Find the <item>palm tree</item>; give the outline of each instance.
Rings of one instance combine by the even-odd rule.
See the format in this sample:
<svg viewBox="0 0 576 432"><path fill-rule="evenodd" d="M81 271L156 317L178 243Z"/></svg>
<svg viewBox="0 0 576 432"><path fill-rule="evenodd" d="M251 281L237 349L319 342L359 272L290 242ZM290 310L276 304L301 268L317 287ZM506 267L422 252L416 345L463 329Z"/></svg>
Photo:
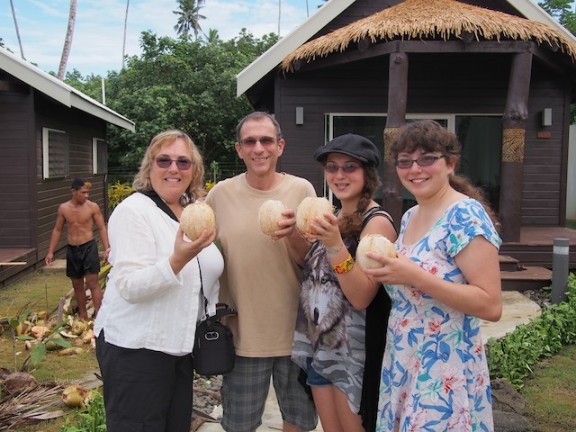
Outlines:
<svg viewBox="0 0 576 432"><path fill-rule="evenodd" d="M219 35L218 30L212 28L208 30L208 34L205 34L206 42L208 45L212 45L217 43L220 39Z"/></svg>
<svg viewBox="0 0 576 432"><path fill-rule="evenodd" d="M179 36L183 34L187 36L192 29L194 33L196 41L198 39L198 35L201 31L200 20L207 18L199 13L199 12L203 5L205 0L178 0L179 9L172 12L178 16L178 20L174 28Z"/></svg>
<svg viewBox="0 0 576 432"><path fill-rule="evenodd" d="M278 16L278 31L277 33L279 38L280 38L280 34L281 18L281 0L278 0L278 11L279 9Z"/></svg>
<svg viewBox="0 0 576 432"><path fill-rule="evenodd" d="M65 73L68 60L71 48L75 24L77 0L70 0L70 7L68 23L66 35L63 49L58 71L57 78L63 81Z"/></svg>
<svg viewBox="0 0 576 432"><path fill-rule="evenodd" d="M20 34L14 7L13 2L13 0L10 0L10 2L14 23L17 37L21 54L22 59L25 60L25 58L21 39Z"/></svg>
<svg viewBox="0 0 576 432"><path fill-rule="evenodd" d="M123 41L122 52L122 69L124 69L125 63L125 51L126 41L127 23L129 7L130 0L127 0L125 16L124 25Z"/></svg>

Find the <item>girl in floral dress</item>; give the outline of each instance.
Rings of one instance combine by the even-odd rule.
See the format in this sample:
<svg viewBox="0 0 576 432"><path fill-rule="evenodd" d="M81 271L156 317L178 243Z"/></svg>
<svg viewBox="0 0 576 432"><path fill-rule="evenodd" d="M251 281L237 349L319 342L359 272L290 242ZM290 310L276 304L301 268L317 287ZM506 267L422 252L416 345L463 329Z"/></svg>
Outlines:
<svg viewBox="0 0 576 432"><path fill-rule="evenodd" d="M455 174L461 146L456 136L434 121L426 120L408 124L402 130L392 149L398 175L404 187L415 196L418 204L404 214L396 247L398 254L397 259L371 254L383 264L380 268L365 272L384 284L392 300L381 379L377 431L493 431L490 382L479 319L497 321L501 315L502 306L498 251L501 241L495 228L491 211L485 204L480 192L465 179Z"/></svg>

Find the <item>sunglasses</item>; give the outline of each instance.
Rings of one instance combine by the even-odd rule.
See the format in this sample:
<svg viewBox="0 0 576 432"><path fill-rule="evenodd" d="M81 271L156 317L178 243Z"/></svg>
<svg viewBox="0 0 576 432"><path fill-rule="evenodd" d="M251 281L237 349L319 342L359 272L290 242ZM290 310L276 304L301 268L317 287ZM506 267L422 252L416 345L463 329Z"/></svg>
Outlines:
<svg viewBox="0 0 576 432"><path fill-rule="evenodd" d="M171 167L172 163L175 162L179 170L187 170L191 168L192 164L191 160L183 157L176 159L172 159L167 156L158 156L155 160L157 167L165 169Z"/></svg>
<svg viewBox="0 0 576 432"><path fill-rule="evenodd" d="M403 169L407 169L411 168L414 162L416 162L418 166L423 167L431 166L433 164L439 159L443 158L443 155L424 155L415 159L405 158L400 158L396 160L395 164L398 168Z"/></svg>
<svg viewBox="0 0 576 432"><path fill-rule="evenodd" d="M348 162L341 166L337 164L332 162L328 162L324 166L325 171L332 174L336 173L341 169L344 173L349 174L354 172L359 169L363 165L353 162Z"/></svg>
<svg viewBox="0 0 576 432"><path fill-rule="evenodd" d="M276 138L268 136L264 136L257 139L255 138L249 138L243 139L239 141L241 145L250 147L255 146L258 141L263 146L268 146L276 143Z"/></svg>

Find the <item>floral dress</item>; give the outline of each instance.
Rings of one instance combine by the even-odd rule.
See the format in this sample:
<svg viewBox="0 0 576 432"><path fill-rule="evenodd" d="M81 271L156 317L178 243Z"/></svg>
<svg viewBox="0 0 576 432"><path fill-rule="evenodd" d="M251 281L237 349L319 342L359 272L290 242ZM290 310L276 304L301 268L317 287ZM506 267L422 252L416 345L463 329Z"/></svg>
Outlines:
<svg viewBox="0 0 576 432"><path fill-rule="evenodd" d="M392 309L389 321L380 387L377 431L458 431L493 431L493 424L489 375L478 318L462 313L409 286L401 285L387 285L386 289L392 300ZM423 238L409 246L403 243L404 233L414 209L407 211L402 220L400 234L396 244L396 249L436 276L457 283L466 282L455 261L455 256L478 235L483 236L498 249L502 242L480 202L472 199L464 199L451 205Z"/></svg>

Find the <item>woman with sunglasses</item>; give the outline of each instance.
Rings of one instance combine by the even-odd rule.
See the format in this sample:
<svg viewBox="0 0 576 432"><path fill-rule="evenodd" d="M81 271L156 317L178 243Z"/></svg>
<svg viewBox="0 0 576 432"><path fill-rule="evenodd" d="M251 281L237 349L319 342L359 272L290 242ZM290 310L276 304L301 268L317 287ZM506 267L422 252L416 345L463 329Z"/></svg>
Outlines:
<svg viewBox="0 0 576 432"><path fill-rule="evenodd" d="M472 431L493 431L490 382L483 342L480 332L480 319L496 321L501 317L501 287L498 252L501 240L496 231L492 213L478 190L456 172L461 147L456 136L434 121L426 120L407 124L401 131L391 150L396 160L397 173L404 187L414 195L418 203L404 214L396 247L399 256L391 259L372 254L383 266L377 269L365 270L367 274L384 284L393 302L388 327L381 382L377 431L437 430Z"/></svg>
<svg viewBox="0 0 576 432"><path fill-rule="evenodd" d="M215 311L219 290L218 279L223 270L223 258L214 243L215 232L204 232L194 241L185 238L179 224L179 219L186 204L204 196L203 183L204 170L202 158L192 140L180 130L168 130L155 136L147 149L133 183L134 193L116 206L109 221L109 238L113 249L109 261L112 265L102 306L95 324L97 338L96 351L103 379L107 427L108 432L124 432L134 430L144 430L172 432L189 432L191 423L193 376L192 353L197 320L204 309L200 307L201 289L208 302L207 311Z"/></svg>
<svg viewBox="0 0 576 432"><path fill-rule="evenodd" d="M374 200L373 196L380 184L378 174L379 154L375 145L365 137L353 134L348 134L337 137L316 151L313 157L322 164L326 181L331 191L341 204L341 208L334 214L326 214L315 219L311 226L314 233L307 236L313 243L304 260L303 280L292 357L295 362L307 372L307 383L311 389L324 432L362 432L369 429L370 419L360 414L370 411L370 401L376 413L377 394L363 400L363 380L365 376L366 342L365 337L367 308L379 291L379 284L355 265L353 259L360 239L369 234L382 234L392 241L396 240L396 233L390 217ZM381 316L387 316L389 303L380 311L374 311Z"/></svg>

